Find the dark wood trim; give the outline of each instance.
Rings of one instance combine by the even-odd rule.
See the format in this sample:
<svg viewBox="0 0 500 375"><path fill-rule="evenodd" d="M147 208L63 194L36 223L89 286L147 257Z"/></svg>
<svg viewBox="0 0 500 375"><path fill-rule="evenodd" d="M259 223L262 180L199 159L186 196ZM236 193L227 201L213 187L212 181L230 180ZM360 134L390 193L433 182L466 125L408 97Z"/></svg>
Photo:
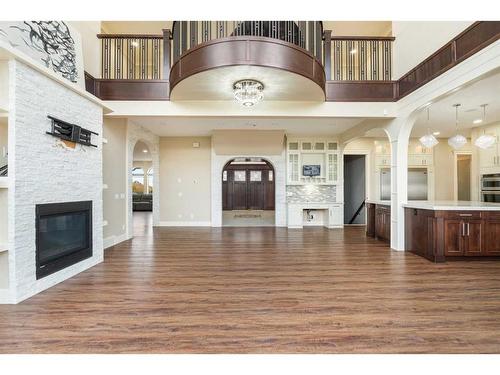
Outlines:
<svg viewBox="0 0 500 375"><path fill-rule="evenodd" d="M84 72L85 84L85 88L87 92L91 93L91 94L96 96L96 79L89 73L85 71Z"/></svg>
<svg viewBox="0 0 500 375"><path fill-rule="evenodd" d="M330 30L325 30L323 34L323 38L324 42L323 44L324 52L324 67L326 80L331 80L331 37L332 31Z"/></svg>
<svg viewBox="0 0 500 375"><path fill-rule="evenodd" d="M404 97L437 77L479 51L500 38L500 21L477 21L445 45L439 49L403 76L398 81L398 100Z"/></svg>
<svg viewBox="0 0 500 375"><path fill-rule="evenodd" d="M313 81L324 91L326 78L322 63L307 51L293 44L276 39L263 37L241 36L216 39L202 43L183 54L172 66L170 76L171 92L179 82L197 73L225 66L249 65L269 67L284 70L301 75Z"/></svg>
<svg viewBox="0 0 500 375"><path fill-rule="evenodd" d="M111 34L97 34L97 38L99 39L103 39L107 38L112 39L163 39L163 34Z"/></svg>
<svg viewBox="0 0 500 375"><path fill-rule="evenodd" d="M331 40L351 40L380 41L394 41L396 37L388 36L387 37L381 36L331 36Z"/></svg>
<svg viewBox="0 0 500 375"><path fill-rule="evenodd" d="M326 92L326 101L337 102L392 102L397 100L397 84L393 81L327 81L325 90Z"/></svg>
<svg viewBox="0 0 500 375"><path fill-rule="evenodd" d="M169 79L170 74L171 60L171 31L168 29L164 29L163 32L163 78L165 79Z"/></svg>
<svg viewBox="0 0 500 375"><path fill-rule="evenodd" d="M103 100L117 100L146 101L169 100L169 84L168 80L126 80L104 79L95 80L95 95Z"/></svg>

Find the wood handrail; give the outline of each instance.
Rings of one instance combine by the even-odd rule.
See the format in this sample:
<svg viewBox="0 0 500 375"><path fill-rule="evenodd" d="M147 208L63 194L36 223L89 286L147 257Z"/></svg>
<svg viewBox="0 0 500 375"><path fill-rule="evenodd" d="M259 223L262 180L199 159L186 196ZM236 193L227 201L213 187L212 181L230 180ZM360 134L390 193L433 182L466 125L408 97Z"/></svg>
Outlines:
<svg viewBox="0 0 500 375"><path fill-rule="evenodd" d="M394 41L396 38L392 36L386 36L388 37L380 36L338 36L332 35L330 40L358 40L371 41L369 40L376 41Z"/></svg>
<svg viewBox="0 0 500 375"><path fill-rule="evenodd" d="M100 39L106 39L104 38L113 39L163 39L163 35L149 34L97 34L97 38Z"/></svg>

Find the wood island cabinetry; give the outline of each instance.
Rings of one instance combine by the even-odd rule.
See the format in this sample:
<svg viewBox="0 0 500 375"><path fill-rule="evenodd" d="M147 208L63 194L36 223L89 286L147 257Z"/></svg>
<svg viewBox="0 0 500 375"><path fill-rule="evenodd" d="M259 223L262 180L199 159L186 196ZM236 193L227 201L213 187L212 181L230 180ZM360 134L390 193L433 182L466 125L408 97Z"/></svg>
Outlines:
<svg viewBox="0 0 500 375"><path fill-rule="evenodd" d="M390 207L390 203L381 203L369 202L366 204L367 210L367 215L366 236L374 237L383 241L390 243L390 228L391 224Z"/></svg>
<svg viewBox="0 0 500 375"><path fill-rule="evenodd" d="M405 246L406 250L436 262L443 262L448 258L471 257L500 256L500 211L478 210L479 211L438 210L411 208L406 207L405 212Z"/></svg>

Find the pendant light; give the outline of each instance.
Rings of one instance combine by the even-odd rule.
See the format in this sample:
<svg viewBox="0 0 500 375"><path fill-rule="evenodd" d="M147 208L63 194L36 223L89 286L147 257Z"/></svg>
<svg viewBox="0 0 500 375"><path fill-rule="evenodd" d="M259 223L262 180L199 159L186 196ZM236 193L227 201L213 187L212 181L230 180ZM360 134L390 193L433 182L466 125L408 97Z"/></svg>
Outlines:
<svg viewBox="0 0 500 375"><path fill-rule="evenodd" d="M456 134L452 137L448 139L448 143L452 148L456 150L462 147L467 143L467 139L462 135L458 133L458 108L462 105L460 104L454 104L456 117L455 115Z"/></svg>
<svg viewBox="0 0 500 375"><path fill-rule="evenodd" d="M489 148L493 145L494 145L496 141L496 137L492 136L494 135L485 134L485 130L483 130L483 135L482 135L475 140L475 145L481 149L485 149ZM483 114L482 123L485 124L486 120L486 108L487 104L482 104L481 106L483 109Z"/></svg>
<svg viewBox="0 0 500 375"><path fill-rule="evenodd" d="M427 108L427 134L421 137L419 140L423 146L427 148L431 148L435 146L439 143L437 139L435 137L430 131L429 126L429 105Z"/></svg>

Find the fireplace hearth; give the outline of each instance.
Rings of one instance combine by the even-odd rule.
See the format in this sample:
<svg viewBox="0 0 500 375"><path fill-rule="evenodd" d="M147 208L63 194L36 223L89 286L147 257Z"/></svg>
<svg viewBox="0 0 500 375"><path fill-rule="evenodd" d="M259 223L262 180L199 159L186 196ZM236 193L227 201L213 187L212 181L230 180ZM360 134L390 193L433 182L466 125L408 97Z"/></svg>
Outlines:
<svg viewBox="0 0 500 375"><path fill-rule="evenodd" d="M85 259L92 257L92 201L82 201L78 202L74 202L43 204L36 205L36 278L39 279L77 263Z"/></svg>

